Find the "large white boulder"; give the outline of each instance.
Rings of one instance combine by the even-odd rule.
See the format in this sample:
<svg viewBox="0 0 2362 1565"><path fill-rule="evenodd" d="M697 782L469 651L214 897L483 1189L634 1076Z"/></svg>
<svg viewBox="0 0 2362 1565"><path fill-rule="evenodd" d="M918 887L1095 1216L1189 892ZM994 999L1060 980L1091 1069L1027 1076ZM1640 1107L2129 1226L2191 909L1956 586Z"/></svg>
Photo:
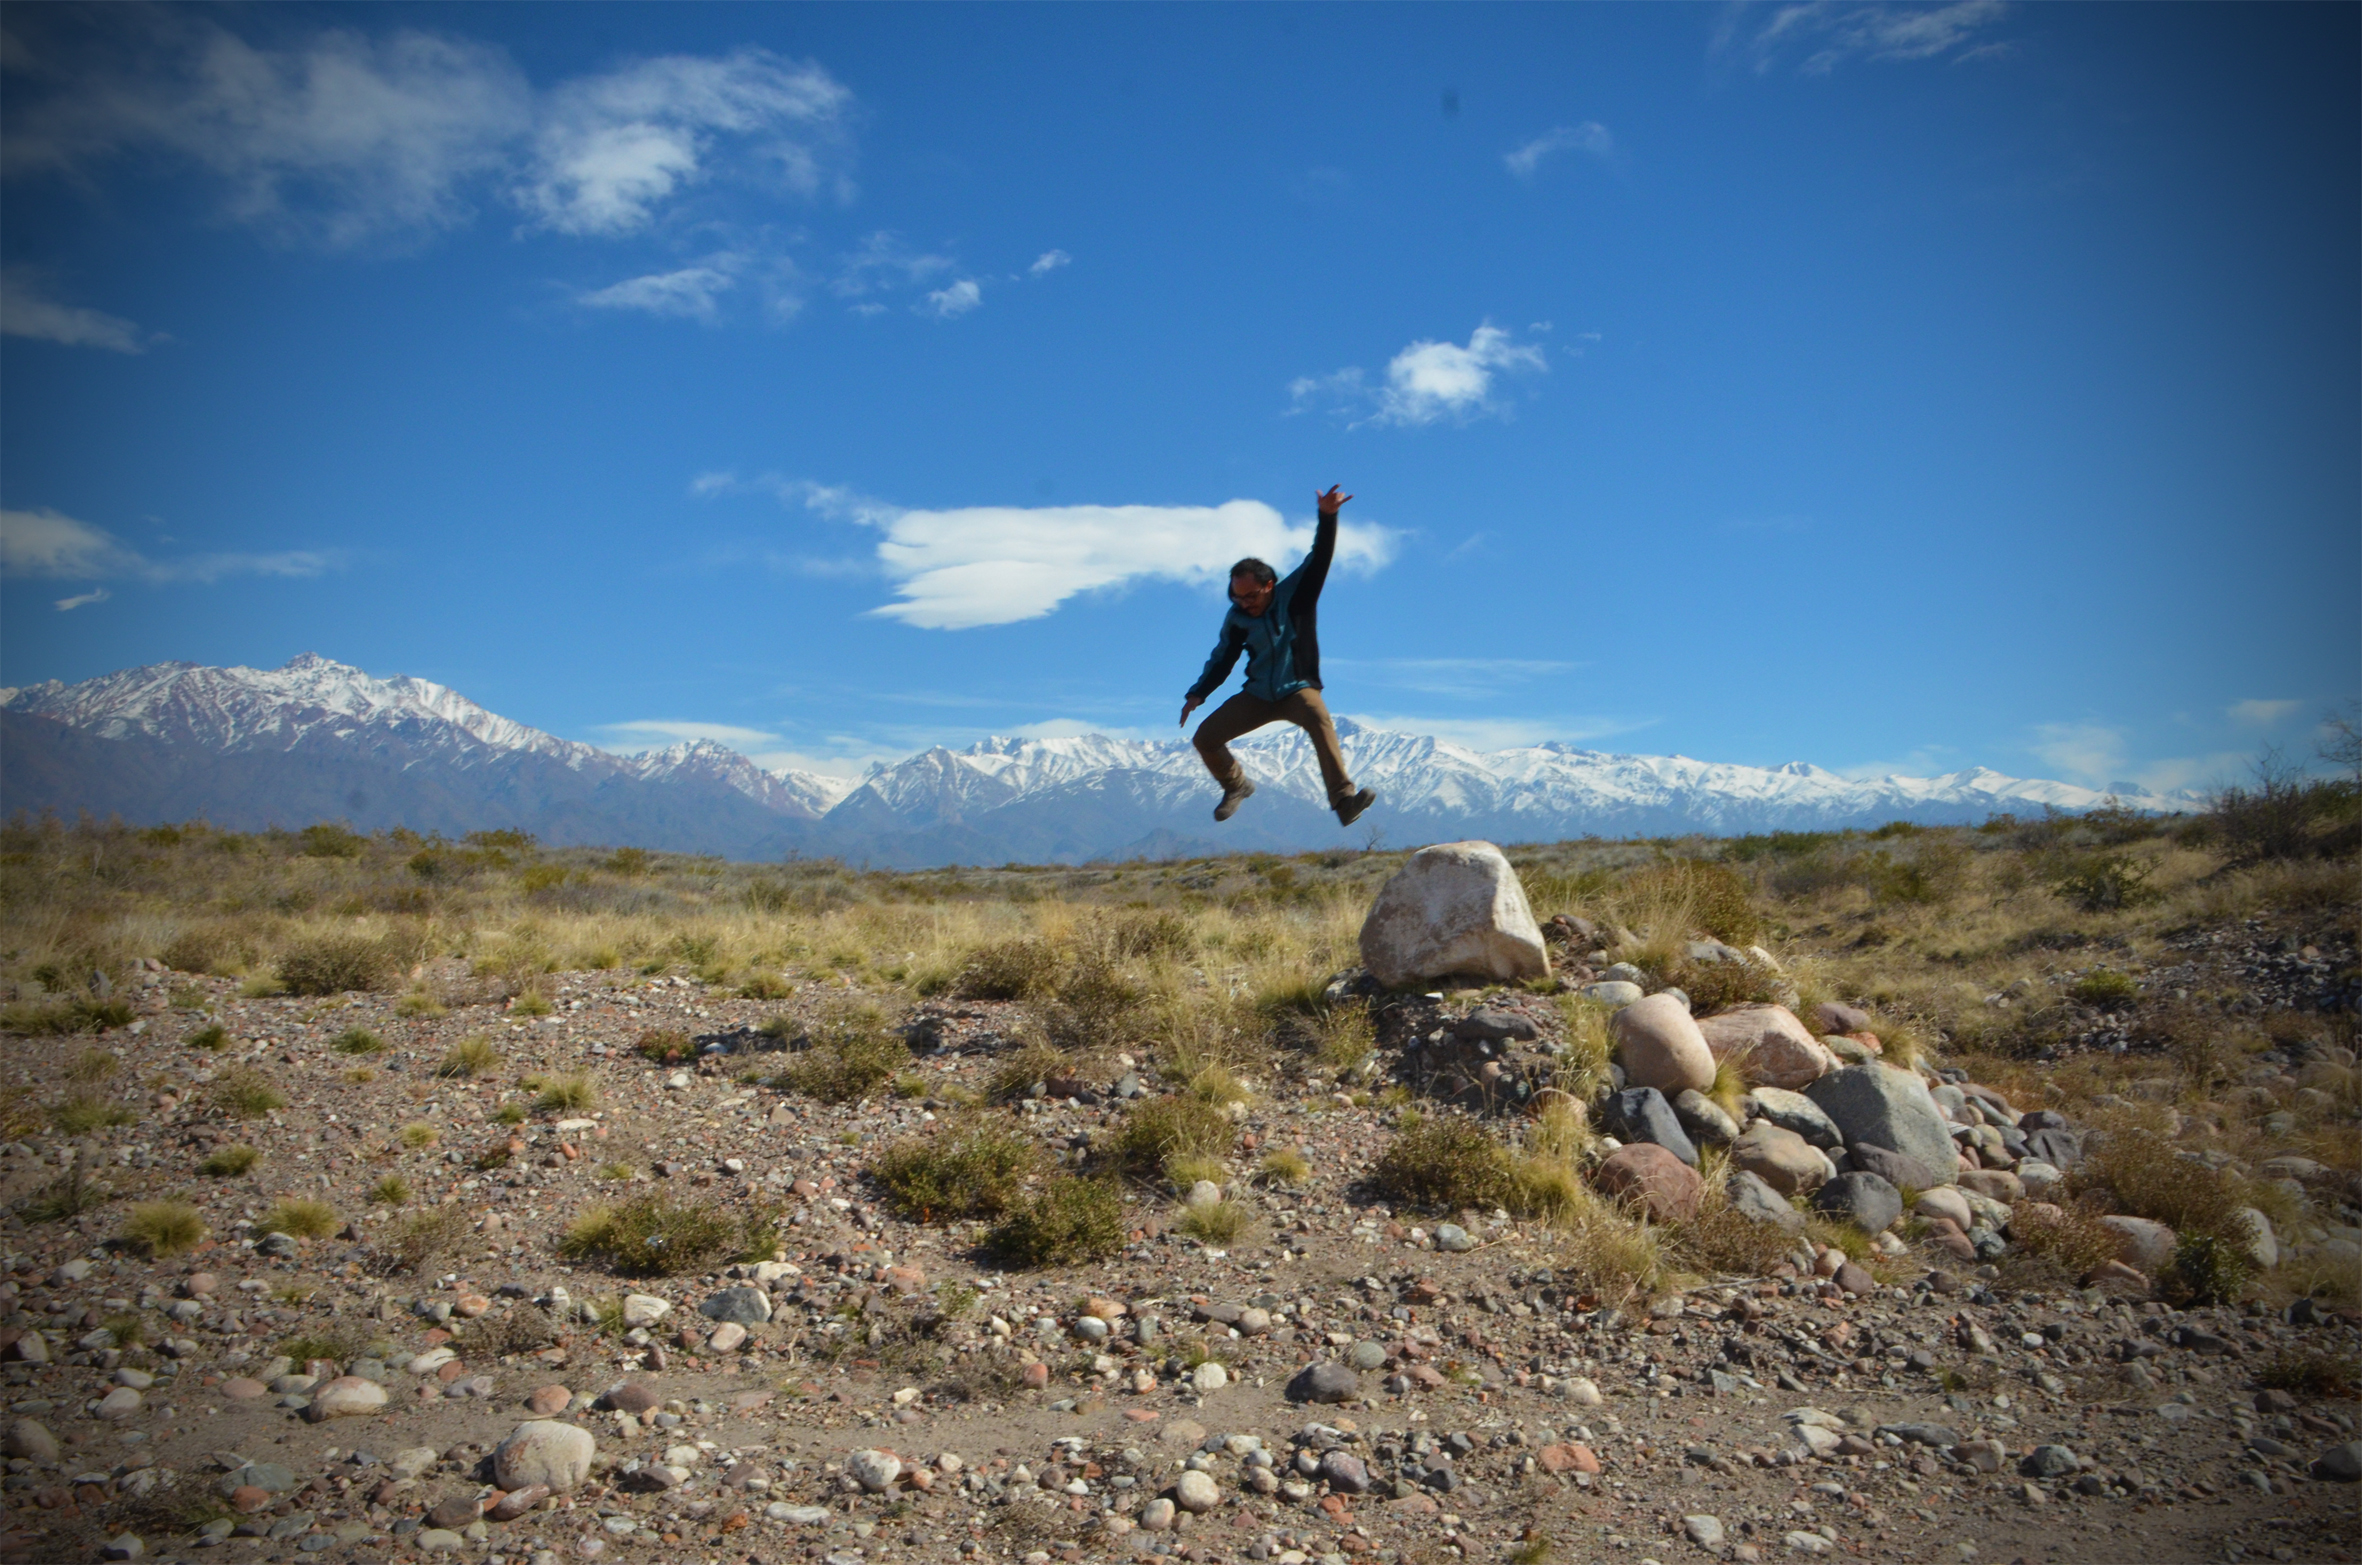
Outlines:
<svg viewBox="0 0 2362 1565"><path fill-rule="evenodd" d="M596 1452L595 1439L587 1429L555 1421L540 1420L523 1422L494 1451L494 1479L503 1490L516 1490L535 1484L545 1485L554 1493L569 1493L587 1478Z"/></svg>
<svg viewBox="0 0 2362 1565"><path fill-rule="evenodd" d="M1549 963L1542 937L1515 871L1498 848L1484 841L1466 841L1429 846L1415 853L1379 891L1359 935L1363 963L1380 983L1393 989L1457 974L1512 982L1548 975Z"/></svg>
<svg viewBox="0 0 2362 1565"><path fill-rule="evenodd" d="M1731 1008L1697 1023L1715 1059L1737 1058L1749 1084L1799 1091L1834 1067L1834 1058L1789 1010L1776 1004L1752 1004Z"/></svg>

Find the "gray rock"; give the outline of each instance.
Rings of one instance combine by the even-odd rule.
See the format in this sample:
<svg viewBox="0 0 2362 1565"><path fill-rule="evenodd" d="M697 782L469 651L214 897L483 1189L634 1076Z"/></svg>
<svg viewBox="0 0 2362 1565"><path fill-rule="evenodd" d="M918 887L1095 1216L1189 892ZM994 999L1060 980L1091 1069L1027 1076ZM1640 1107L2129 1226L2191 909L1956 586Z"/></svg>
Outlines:
<svg viewBox="0 0 2362 1565"><path fill-rule="evenodd" d="M2348 1442L2325 1449L2315 1465L2315 1470L2319 1476L2329 1481L2352 1483L2362 1480L2362 1442Z"/></svg>
<svg viewBox="0 0 2362 1565"><path fill-rule="evenodd" d="M771 1319L772 1310L769 1295L763 1290L749 1285L722 1289L699 1305L699 1313L714 1320L748 1326L767 1323Z"/></svg>
<svg viewBox="0 0 2362 1565"><path fill-rule="evenodd" d="M1721 1107L1694 1089L1685 1089L1674 1098L1671 1105L1682 1128L1695 1144L1701 1146L1727 1145L1739 1136L1739 1127Z"/></svg>
<svg viewBox="0 0 2362 1565"><path fill-rule="evenodd" d="M1882 1233L1899 1218L1903 1209L1900 1193L1891 1183L1877 1175L1865 1172L1842 1173L1824 1185L1814 1196L1815 1208L1851 1223L1867 1234Z"/></svg>
<svg viewBox="0 0 2362 1565"><path fill-rule="evenodd" d="M867 1493L881 1493L892 1487L903 1473L903 1462L893 1453L875 1449L856 1450L846 1458L846 1472L855 1479Z"/></svg>
<svg viewBox="0 0 2362 1565"><path fill-rule="evenodd" d="M1328 1361L1319 1361L1305 1367L1287 1386L1287 1395L1293 1401L1317 1403L1344 1403L1359 1395L1360 1385L1359 1375L1349 1367Z"/></svg>
<svg viewBox="0 0 2362 1565"><path fill-rule="evenodd" d="M281 1464L266 1462L250 1462L223 1475L216 1485L216 1491L223 1498L229 1498L240 1487L255 1487L272 1494L288 1493L296 1488L297 1481L291 1469Z"/></svg>
<svg viewBox="0 0 2362 1565"><path fill-rule="evenodd" d="M2071 1124L2064 1115L2054 1110L2040 1109L2026 1112L2017 1120L2017 1129L2029 1135L2041 1129L2071 1130Z"/></svg>
<svg viewBox="0 0 2362 1565"><path fill-rule="evenodd" d="M1728 1181L1728 1200L1731 1210L1752 1221L1767 1223L1789 1233L1802 1232L1806 1222L1806 1217L1763 1180L1753 1173L1741 1169L1732 1171Z"/></svg>
<svg viewBox="0 0 2362 1565"><path fill-rule="evenodd" d="M1863 1172L1876 1174L1898 1189L1926 1190L1950 1186L1954 1181L1936 1179L1932 1171L1914 1158L1870 1142L1858 1142L1847 1147L1847 1154L1854 1168Z"/></svg>
<svg viewBox="0 0 2362 1565"><path fill-rule="evenodd" d="M1437 1226L1434 1236L1437 1247L1442 1250L1455 1253L1471 1251L1476 1247L1477 1241L1458 1225L1450 1223L1442 1223Z"/></svg>
<svg viewBox="0 0 2362 1565"><path fill-rule="evenodd" d="M2083 1136L2061 1125L2054 1128L2039 1128L2026 1133L2022 1158L2030 1158L2052 1165L2063 1172L2072 1170L2081 1157Z"/></svg>
<svg viewBox="0 0 2362 1565"><path fill-rule="evenodd" d="M1464 1041L1532 1041L1539 1037L1539 1029L1532 1019L1519 1013L1487 1008L1478 1010L1454 1025L1454 1036Z"/></svg>
<svg viewBox="0 0 2362 1565"><path fill-rule="evenodd" d="M1813 1082L1804 1092L1834 1122L1848 1147L1863 1142L1895 1150L1927 1167L1937 1183L1952 1184L1958 1162L1945 1120L1918 1076L1880 1064L1845 1066Z"/></svg>
<svg viewBox="0 0 2362 1565"><path fill-rule="evenodd" d="M1725 1539L1725 1530L1718 1518L1710 1515L1690 1515L1682 1518L1683 1532L1690 1542L1703 1549L1719 1550Z"/></svg>
<svg viewBox="0 0 2362 1565"><path fill-rule="evenodd" d="M1939 1424L1915 1422L1879 1426L1876 1432L1880 1434L1890 1434L1907 1443L1914 1443L1941 1449L1959 1445L1962 1437L1957 1429Z"/></svg>
<svg viewBox="0 0 2362 1565"><path fill-rule="evenodd" d="M1842 1034L1869 1031L1872 1021L1867 1013L1855 1007L1833 1002L1825 1002L1815 1008L1815 1020L1825 1033Z"/></svg>
<svg viewBox="0 0 2362 1565"><path fill-rule="evenodd" d="M124 1561L141 1559L145 1553L144 1540L135 1534L125 1533L107 1541L101 1548L101 1558L110 1561Z"/></svg>
<svg viewBox="0 0 2362 1565"><path fill-rule="evenodd" d="M1179 1509L1194 1515L1201 1515L1216 1508L1220 1502L1220 1489L1210 1474L1200 1471L1185 1471L1179 1477L1175 1485L1173 1498Z"/></svg>
<svg viewBox="0 0 2362 1565"><path fill-rule="evenodd" d="M256 1253L263 1256L277 1258L290 1258L298 1254L298 1241L291 1235L275 1231L266 1234L256 1245Z"/></svg>
<svg viewBox="0 0 2362 1565"><path fill-rule="evenodd" d="M2153 1276L2174 1260L2179 1238L2173 1228L2154 1220L2122 1215L2108 1215L2099 1219L2100 1226L2110 1230L2118 1247L2118 1259L2135 1268Z"/></svg>
<svg viewBox="0 0 2362 1565"><path fill-rule="evenodd" d="M503 1490L516 1490L535 1484L545 1485L554 1493L569 1493L588 1477L596 1449L595 1439L587 1429L555 1421L537 1420L521 1423L493 1452L495 1480Z"/></svg>
<svg viewBox="0 0 2362 1565"><path fill-rule="evenodd" d="M1600 1121L1601 1130L1627 1143L1644 1142L1662 1146L1693 1168L1698 1162L1697 1152L1663 1094L1654 1087L1632 1087L1611 1095L1603 1108Z"/></svg>
<svg viewBox="0 0 2362 1565"><path fill-rule="evenodd" d="M1344 1493L1361 1494L1370 1488L1370 1479L1365 1465L1361 1459L1342 1449L1327 1452L1321 1459L1319 1473L1336 1490Z"/></svg>
<svg viewBox="0 0 2362 1565"><path fill-rule="evenodd" d="M1644 998L1644 992L1639 984L1619 979L1609 979L1582 986L1576 991L1580 997L1595 1003L1620 1009Z"/></svg>
<svg viewBox="0 0 2362 1565"><path fill-rule="evenodd" d="M52 1463L58 1461L60 1448L55 1436L41 1423L30 1417L22 1417L11 1422L5 1434L5 1454L13 1458L23 1458L42 1463Z"/></svg>
<svg viewBox="0 0 2362 1565"><path fill-rule="evenodd" d="M2053 1443L2034 1447L2020 1462L2020 1471L2027 1476L2039 1479L2058 1478L2078 1471L2081 1465L2073 1450Z"/></svg>
<svg viewBox="0 0 2362 1565"><path fill-rule="evenodd" d="M1360 1371L1374 1371L1383 1367L1387 1358L1387 1351L1383 1345L1374 1341L1364 1340L1354 1344L1348 1355L1348 1361L1353 1369Z"/></svg>
<svg viewBox="0 0 2362 1565"><path fill-rule="evenodd" d="M1832 1152L1843 1150L1845 1142L1835 1122L1811 1099L1799 1092L1758 1086L1746 1096L1743 1105L1751 1117L1764 1119L1776 1126L1798 1135L1811 1145Z"/></svg>

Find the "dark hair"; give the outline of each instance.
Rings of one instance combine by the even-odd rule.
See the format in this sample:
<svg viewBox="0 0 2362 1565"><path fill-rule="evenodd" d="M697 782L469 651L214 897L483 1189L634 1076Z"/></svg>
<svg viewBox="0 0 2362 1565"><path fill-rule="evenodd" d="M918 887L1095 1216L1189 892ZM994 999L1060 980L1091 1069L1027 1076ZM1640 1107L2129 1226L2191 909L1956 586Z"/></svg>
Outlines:
<svg viewBox="0 0 2362 1565"><path fill-rule="evenodd" d="M1230 576L1248 575L1258 582L1268 584L1276 581L1277 573L1271 565L1256 557L1246 557L1235 563L1230 569Z"/></svg>

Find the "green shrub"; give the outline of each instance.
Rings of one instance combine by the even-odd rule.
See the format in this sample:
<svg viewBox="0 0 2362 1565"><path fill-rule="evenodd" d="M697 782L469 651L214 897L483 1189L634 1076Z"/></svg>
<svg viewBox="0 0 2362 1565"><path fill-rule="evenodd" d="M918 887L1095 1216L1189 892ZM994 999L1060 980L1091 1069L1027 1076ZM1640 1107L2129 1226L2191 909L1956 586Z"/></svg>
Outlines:
<svg viewBox="0 0 2362 1565"><path fill-rule="evenodd" d="M138 1116L129 1106L117 1101L86 1094L77 1094L60 1101L51 1111L52 1121L60 1132L70 1136L84 1135L100 1128L134 1123Z"/></svg>
<svg viewBox="0 0 2362 1565"><path fill-rule="evenodd" d="M785 1088L831 1103L853 1102L867 1096L892 1078L911 1058L908 1044L888 1029L884 1013L871 1003L842 1003L825 1012L806 1034L806 1047L779 1072L779 1081Z"/></svg>
<svg viewBox="0 0 2362 1565"><path fill-rule="evenodd" d="M1123 915L1111 921L1104 930L1104 944L1111 953L1121 957L1141 959L1182 958L1196 951L1197 941L1195 931L1187 919L1171 911L1140 911Z"/></svg>
<svg viewBox="0 0 2362 1565"><path fill-rule="evenodd" d="M102 1031L131 1024L136 1015L128 1002L110 998L78 997L59 1001L22 1001L0 1008L0 1031L36 1036L53 1036Z"/></svg>
<svg viewBox="0 0 2362 1565"><path fill-rule="evenodd" d="M217 1024L210 1024L188 1035L184 1041L187 1047L208 1051L216 1051L226 1046L230 1040L225 1028Z"/></svg>
<svg viewBox="0 0 2362 1565"><path fill-rule="evenodd" d="M546 1112L586 1112L596 1106L599 1096L594 1078L586 1073L570 1075L534 1078L530 1083L538 1092L537 1107Z"/></svg>
<svg viewBox="0 0 2362 1565"><path fill-rule="evenodd" d="M1455 1115L1421 1119L1395 1136L1370 1173L1371 1184L1396 1204L1456 1211L1466 1207L1487 1208L1508 1202L1515 1189L1507 1150L1470 1120Z"/></svg>
<svg viewBox="0 0 2362 1565"><path fill-rule="evenodd" d="M2054 855L2047 880L2054 894L2086 911L2101 912L2128 909L2160 901L2164 893L2147 885L2155 866L2126 852L2095 849Z"/></svg>
<svg viewBox="0 0 2362 1565"><path fill-rule="evenodd" d="M738 987L737 992L740 998L760 1000L780 1000L793 996L795 985L781 975L767 972L757 972L748 976Z"/></svg>
<svg viewBox="0 0 2362 1565"><path fill-rule="evenodd" d="M980 1121L897 1142L883 1151L868 1171L898 1212L911 1221L934 1222L1001 1215L1014 1202L1024 1181L1041 1163L1040 1149L1031 1139Z"/></svg>
<svg viewBox="0 0 2362 1565"><path fill-rule="evenodd" d="M349 859L360 858L366 850L368 839L337 823L322 823L306 827L298 834L299 854L309 857Z"/></svg>
<svg viewBox="0 0 2362 1565"><path fill-rule="evenodd" d="M559 1244L559 1253L569 1260L602 1262L618 1273L630 1276L667 1276L706 1271L717 1263L744 1258L769 1232L768 1222L739 1215L711 1202L676 1204L663 1195L649 1194L617 1206L594 1206L568 1227ZM769 1243L762 1243L762 1259L769 1259Z"/></svg>
<svg viewBox="0 0 2362 1565"><path fill-rule="evenodd" d="M1031 1196L1019 1202L987 1236L986 1245L1012 1265L1029 1268L1097 1260L1118 1252L1125 1242L1128 1228L1119 1187L1109 1181L1058 1174Z"/></svg>
<svg viewBox="0 0 2362 1565"><path fill-rule="evenodd" d="M674 1064L692 1061L695 1056L695 1046L689 1035L681 1029L666 1028L645 1030L634 1045L635 1052L656 1064Z"/></svg>
<svg viewBox="0 0 2362 1565"><path fill-rule="evenodd" d="M1107 1147L1115 1168L1137 1179L1161 1176L1171 1160L1181 1157L1224 1157L1236 1140L1236 1125L1221 1109L1193 1095L1152 1098L1134 1105Z"/></svg>
<svg viewBox="0 0 2362 1565"><path fill-rule="evenodd" d="M2079 1192L2105 1192L2109 1210L2164 1223L2185 1238L2200 1234L2235 1239L2231 1215L2246 1202L2243 1189L2226 1174L2179 1154L2174 1140L2135 1129L2114 1129L2097 1136L2069 1177L2070 1188Z"/></svg>
<svg viewBox="0 0 2362 1565"><path fill-rule="evenodd" d="M399 1133L399 1139L404 1147L414 1150L422 1150L436 1144L440 1134L437 1127L427 1121L414 1121L404 1125Z"/></svg>
<svg viewBox="0 0 2362 1565"><path fill-rule="evenodd" d="M245 1174L256 1164L260 1155L256 1148L245 1144L236 1144L216 1150L199 1165L200 1172L212 1177L235 1177Z"/></svg>
<svg viewBox="0 0 2362 1565"><path fill-rule="evenodd" d="M129 1211L123 1229L123 1238L154 1258L164 1258L191 1250L204 1239L207 1229L201 1214L196 1207L184 1201L166 1200L136 1204Z"/></svg>
<svg viewBox="0 0 2362 1565"><path fill-rule="evenodd" d="M2253 1266L2236 1245L2207 1232L2180 1236L2174 1258L2161 1282L2161 1291L2171 1301L2184 1307L2232 1304L2244 1295L2252 1280Z"/></svg>
<svg viewBox="0 0 2362 1565"><path fill-rule="evenodd" d="M1249 1226L1251 1214L1245 1205L1232 1199L1186 1205L1175 1224L1177 1230L1208 1244L1228 1244L1234 1242Z"/></svg>
<svg viewBox="0 0 2362 1565"><path fill-rule="evenodd" d="M339 1034L331 1042L330 1047L336 1052L349 1055L364 1055L382 1051L386 1047L382 1039L364 1028L354 1027Z"/></svg>
<svg viewBox="0 0 2362 1565"><path fill-rule="evenodd" d="M993 1000L1027 1000L1046 996L1054 990L1064 961L1060 948L1039 937L1018 937L977 948L953 983L954 992L962 998Z"/></svg>
<svg viewBox="0 0 2362 1565"><path fill-rule="evenodd" d="M464 1078L476 1076L492 1069L498 1062L498 1051L490 1039L482 1035L472 1035L455 1044L445 1055L434 1073L440 1078Z"/></svg>
<svg viewBox="0 0 2362 1565"><path fill-rule="evenodd" d="M354 935L329 935L295 943L281 955L277 968L278 981L291 995L320 996L379 989L386 984L395 965L393 955L383 942Z"/></svg>
<svg viewBox="0 0 2362 1565"><path fill-rule="evenodd" d="M313 1199L291 1198L280 1201L257 1220L257 1232L282 1232L298 1238L323 1238L335 1232L338 1225L337 1214L329 1204Z"/></svg>
<svg viewBox="0 0 2362 1565"><path fill-rule="evenodd" d="M528 1017L538 1017L552 1014L554 1007L545 995L536 987L527 987L515 996L509 1007L510 1014Z"/></svg>
<svg viewBox="0 0 2362 1565"><path fill-rule="evenodd" d="M286 1106L287 1100L260 1071L249 1067L240 1067L221 1074L209 1088L208 1099L218 1111L235 1118L255 1118Z"/></svg>
<svg viewBox="0 0 2362 1565"><path fill-rule="evenodd" d="M2259 1387L2283 1391L2310 1398L2352 1397L2362 1379L2362 1366L2352 1357L2325 1350L2282 1348L2255 1377Z"/></svg>
<svg viewBox="0 0 2362 1565"><path fill-rule="evenodd" d="M1113 958L1101 950L1082 952L1058 983L1055 999L1046 1009L1045 1022L1052 1043L1071 1050L1114 1048L1142 1041L1147 1035L1146 993L1126 977Z"/></svg>
<svg viewBox="0 0 2362 1565"><path fill-rule="evenodd" d="M2140 985L2129 975L2101 968L2090 971L2076 981L2069 991L2075 1000L2109 1010L2125 1009L2137 1002Z"/></svg>
<svg viewBox="0 0 2362 1565"><path fill-rule="evenodd" d="M1311 1166L1300 1150L1283 1148L1268 1153L1260 1164L1259 1173L1269 1183L1284 1186L1299 1185L1311 1177Z"/></svg>
<svg viewBox="0 0 2362 1565"><path fill-rule="evenodd" d="M389 1174L376 1181L367 1191L367 1199L373 1204L393 1205L398 1206L408 1203L411 1193L406 1181L399 1175Z"/></svg>

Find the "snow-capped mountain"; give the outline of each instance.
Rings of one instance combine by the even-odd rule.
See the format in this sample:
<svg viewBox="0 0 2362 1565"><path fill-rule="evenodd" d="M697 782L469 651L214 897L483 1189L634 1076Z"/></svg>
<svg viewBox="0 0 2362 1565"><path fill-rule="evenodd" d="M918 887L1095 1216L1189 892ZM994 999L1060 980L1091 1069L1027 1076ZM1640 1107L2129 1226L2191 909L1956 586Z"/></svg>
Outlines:
<svg viewBox="0 0 2362 1565"><path fill-rule="evenodd" d="M1553 743L1484 753L1428 737L1339 723L1358 780L1378 789L1381 804L1345 839L1327 812L1309 742L1291 728L1250 738L1238 746L1261 791L1240 817L1219 828L1208 818L1215 791L1188 743L1113 738L989 739L960 751L937 746L854 780L764 768L709 740L624 756L525 727L424 679L385 679L307 653L275 671L165 663L87 681L0 690L0 808L117 814L136 821L205 817L232 827L328 819L447 832L518 825L555 844L622 843L751 858L798 852L901 867L956 862L1078 862L1094 858L1321 846L1379 836L1392 845L1475 836L1501 840L1845 828L1903 819L1927 824L1977 821L2000 811L2090 810L2111 796L2062 782L2013 779L1980 767L1935 778L1848 779L1803 763L1763 768L1599 752ZM2117 792L2121 802L2160 812L2191 807L2194 796Z"/></svg>

